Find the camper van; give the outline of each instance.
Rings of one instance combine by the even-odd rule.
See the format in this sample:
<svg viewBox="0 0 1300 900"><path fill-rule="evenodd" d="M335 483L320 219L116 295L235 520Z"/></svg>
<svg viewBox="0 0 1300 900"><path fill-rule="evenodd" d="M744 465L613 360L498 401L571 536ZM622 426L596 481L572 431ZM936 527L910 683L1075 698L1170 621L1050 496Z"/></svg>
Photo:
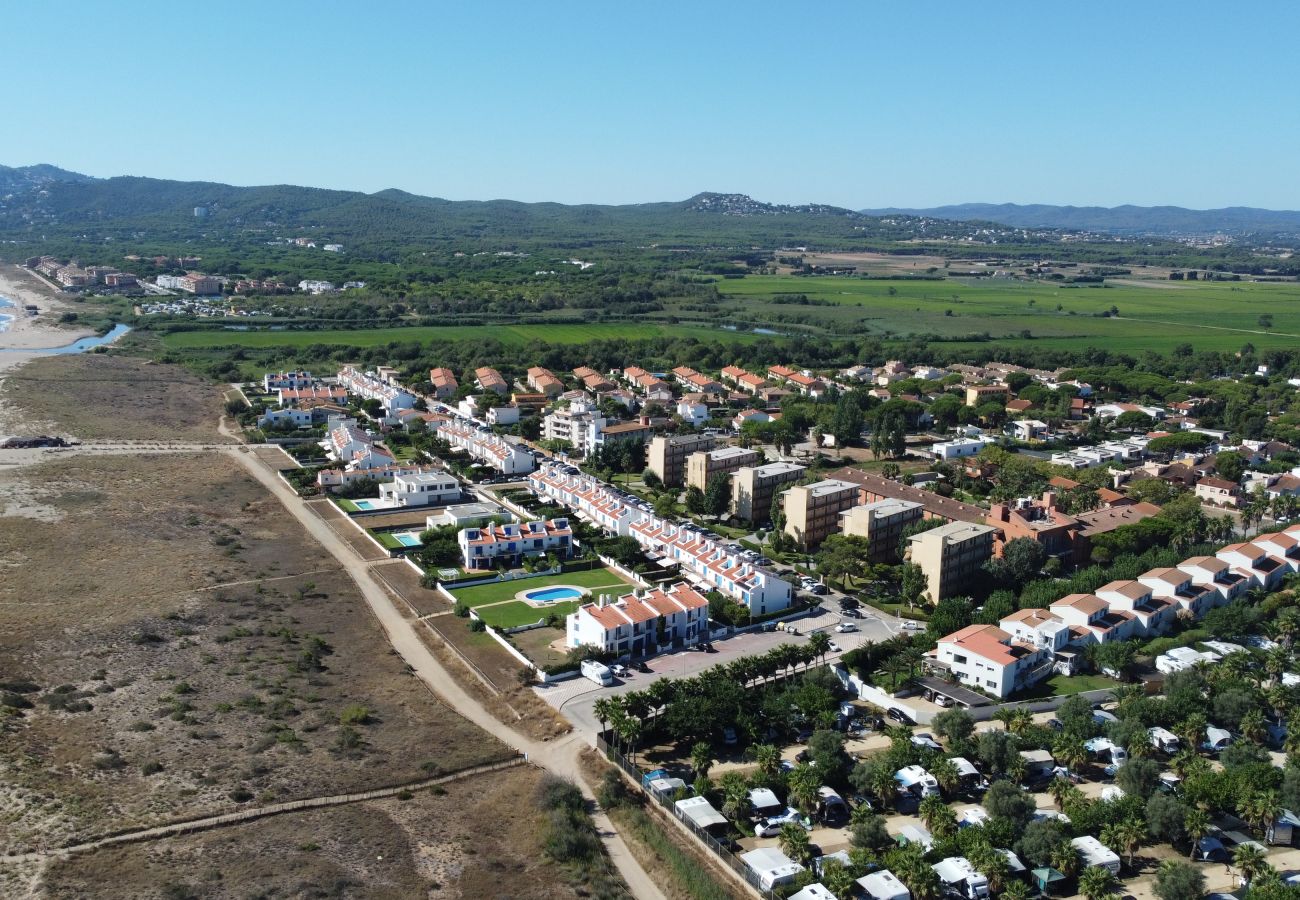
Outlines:
<svg viewBox="0 0 1300 900"><path fill-rule="evenodd" d="M990 896L987 877L975 870L971 863L964 857L949 857L931 867L948 889L970 900L981 900Z"/></svg>
<svg viewBox="0 0 1300 900"><path fill-rule="evenodd" d="M926 770L922 766L913 764L896 771L895 778L901 789L921 798L932 796L938 796L940 792L937 780Z"/></svg>
<svg viewBox="0 0 1300 900"><path fill-rule="evenodd" d="M1181 747L1178 737L1166 729L1159 727L1148 728L1149 739L1152 746L1163 753L1170 755L1177 753Z"/></svg>
<svg viewBox="0 0 1300 900"><path fill-rule="evenodd" d="M1106 738L1100 737L1085 741L1085 747L1089 753L1098 758L1102 763L1107 765L1122 766L1128 759L1127 751Z"/></svg>
<svg viewBox="0 0 1300 900"><path fill-rule="evenodd" d="M596 660L589 660L582 661L580 668L582 676L602 686L610 686L614 684L614 677L608 666Z"/></svg>

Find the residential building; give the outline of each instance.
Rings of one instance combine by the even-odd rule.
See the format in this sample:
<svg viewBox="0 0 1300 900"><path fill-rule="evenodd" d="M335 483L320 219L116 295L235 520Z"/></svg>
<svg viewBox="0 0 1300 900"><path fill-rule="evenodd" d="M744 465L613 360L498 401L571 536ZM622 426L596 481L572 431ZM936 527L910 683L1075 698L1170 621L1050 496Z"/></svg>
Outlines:
<svg viewBox="0 0 1300 900"><path fill-rule="evenodd" d="M708 602L699 592L683 581L666 587L637 591L619 597L611 602L606 599L582 605L566 619L566 645L570 647L592 646L606 653L636 657L652 655L666 649L693 645L708 634Z"/></svg>
<svg viewBox="0 0 1300 900"><path fill-rule="evenodd" d="M959 592L992 556L993 542L996 529L988 525L963 522L951 522L945 525L909 537L910 562L920 567L926 578L928 599L933 603Z"/></svg>
<svg viewBox="0 0 1300 900"><path fill-rule="evenodd" d="M298 389L313 386L317 381L311 373L306 371L289 371L291 372L266 373L263 377L263 390L267 393L272 393L284 389Z"/></svg>
<svg viewBox="0 0 1300 900"><path fill-rule="evenodd" d="M739 433L747 422L753 422L756 424L763 424L773 420L773 416L764 410L752 409L746 409L736 414L733 418L731 423L733 430Z"/></svg>
<svg viewBox="0 0 1300 900"><path fill-rule="evenodd" d="M315 295L334 292L336 288L332 282L325 280L316 280L309 279L298 282L298 289L305 292Z"/></svg>
<svg viewBox="0 0 1300 900"><path fill-rule="evenodd" d="M1294 527L1286 531L1257 536L1252 543L1283 563L1289 573L1294 573L1300 570L1300 528Z"/></svg>
<svg viewBox="0 0 1300 900"><path fill-rule="evenodd" d="M687 391L713 395L720 395L725 393L725 388L720 382L710 378L689 367L680 366L673 369L673 374L677 382Z"/></svg>
<svg viewBox="0 0 1300 900"><path fill-rule="evenodd" d="M957 438L950 441L938 442L932 445L931 453L935 459L944 461L974 456L987 446L987 442L981 439L973 438Z"/></svg>
<svg viewBox="0 0 1300 900"><path fill-rule="evenodd" d="M782 494L785 519L785 532L805 549L810 550L818 546L829 535L838 530L840 514L858 503L858 488L852 482L828 479L813 484L793 487Z"/></svg>
<svg viewBox="0 0 1300 900"><path fill-rule="evenodd" d="M1235 570L1224 560L1211 556L1189 557L1176 567L1191 577L1193 584L1212 590L1216 595L1213 605L1217 606L1227 604L1250 589L1252 580L1247 576Z"/></svg>
<svg viewBox="0 0 1300 900"><path fill-rule="evenodd" d="M919 503L923 509L923 518L937 518L946 521L961 521L984 524L987 513L982 508L943 496L935 492L908 485L851 467L846 467L829 473L833 478L854 482L860 489L860 502L867 503L885 499L896 499Z"/></svg>
<svg viewBox="0 0 1300 900"><path fill-rule="evenodd" d="M455 448L462 449L479 462L508 475L525 474L533 471L535 464L534 457L525 448L509 442L494 434L461 424L443 425L438 431L438 436Z"/></svg>
<svg viewBox="0 0 1300 900"><path fill-rule="evenodd" d="M573 401L566 407L562 407L549 413L543 419L541 437L546 440L568 442L577 454L586 457L596 448L597 438L607 421L595 405L585 401Z"/></svg>
<svg viewBox="0 0 1300 900"><path fill-rule="evenodd" d="M1267 550L1255 543L1235 543L1224 547L1216 553L1216 557L1226 562L1242 574L1253 580L1253 585L1268 590L1274 590L1288 571L1288 567L1280 560L1269 554Z"/></svg>
<svg viewBox="0 0 1300 900"><path fill-rule="evenodd" d="M318 401L340 404L346 404L348 393L344 387L319 384L295 388L281 388L276 391L278 404L282 407L293 407L300 406L309 401Z"/></svg>
<svg viewBox="0 0 1300 900"><path fill-rule="evenodd" d="M689 487L695 487L702 491L706 489L710 481L716 477L730 475L742 467L752 465L762 460L762 455L754 450L738 447L726 447L710 450L699 450L686 457L685 472L685 484Z"/></svg>
<svg viewBox="0 0 1300 900"><path fill-rule="evenodd" d="M572 549L572 531L566 518L557 518L549 520L518 523L489 523L480 527L465 528L458 533L458 541L466 570L484 570L499 567L514 568L527 556L543 556L553 553L562 558L568 557Z"/></svg>
<svg viewBox="0 0 1300 900"><path fill-rule="evenodd" d="M1008 386L1001 384L985 384L981 385L967 385L965 389L965 405L969 407L977 407L989 402L997 402L1005 404L1008 394Z"/></svg>
<svg viewBox="0 0 1300 900"><path fill-rule="evenodd" d="M595 449L599 449L607 444L622 442L635 442L644 443L650 440L653 435L653 428L644 418L640 421L606 424L595 434Z"/></svg>
<svg viewBox="0 0 1300 900"><path fill-rule="evenodd" d="M799 480L806 467L788 462L777 462L758 466L743 466L735 471L732 481L732 498L730 510L732 515L750 522L757 527L770 521L773 498L781 487Z"/></svg>
<svg viewBox="0 0 1300 900"><path fill-rule="evenodd" d="M1241 495L1240 488L1237 483L1213 476L1199 478L1194 489L1195 496L1203 502L1218 506L1233 507L1237 506Z"/></svg>
<svg viewBox="0 0 1300 900"><path fill-rule="evenodd" d="M647 455L647 467L659 477L665 486L677 487L682 485L686 458L693 453L710 450L714 445L714 438L709 435L691 433L679 435L656 435L650 442Z"/></svg>
<svg viewBox="0 0 1300 900"><path fill-rule="evenodd" d="M396 475L391 482L380 486L380 499L401 507L441 505L458 501L462 495L461 485L457 477L445 472L436 471Z"/></svg>
<svg viewBox="0 0 1300 900"><path fill-rule="evenodd" d="M416 399L414 395L382 379L377 372L363 372L352 366L345 366L338 373L338 383L350 393L360 397L364 400L377 400L388 417L400 410L412 408L415 404Z"/></svg>
<svg viewBox="0 0 1300 900"><path fill-rule="evenodd" d="M347 463L359 454L370 448L375 440L371 435L359 427L355 419L344 418L332 420L325 440L320 444L332 460Z"/></svg>
<svg viewBox="0 0 1300 900"><path fill-rule="evenodd" d="M1219 591L1208 585L1195 583L1191 574L1181 568L1167 567L1152 569L1138 577L1139 583L1148 589L1154 597L1169 600L1176 604L1179 610L1199 618L1215 606L1219 599Z"/></svg>
<svg viewBox="0 0 1300 900"><path fill-rule="evenodd" d="M1139 581L1129 580L1116 580L1096 589L1095 596L1107 603L1111 612L1130 613L1136 621L1139 635L1150 637L1161 634L1173 625L1179 604L1167 596L1156 596L1151 587Z"/></svg>
<svg viewBox="0 0 1300 900"><path fill-rule="evenodd" d="M485 366L475 369L475 382L480 390L493 392L503 396L509 394L509 387L503 376L494 368Z"/></svg>
<svg viewBox="0 0 1300 900"><path fill-rule="evenodd" d="M1025 538L1033 540L1044 548L1048 556L1060 559L1067 564L1072 564L1079 560L1083 548L1081 534L1083 527L1078 519L1057 509L1057 495L1052 491L1046 491L1041 500L1022 498L1010 503L999 503L992 505L985 522L1001 532L995 540L994 555L1000 557L1006 544L1014 540Z"/></svg>
<svg viewBox="0 0 1300 900"><path fill-rule="evenodd" d="M917 502L890 498L852 507L840 514L840 529L845 534L865 538L869 545L867 555L870 561L879 563L896 561L901 555L900 544L903 532L908 526L921 520L925 509Z"/></svg>
<svg viewBox="0 0 1300 900"><path fill-rule="evenodd" d="M564 392L564 383L548 369L538 366L527 369L527 385L535 391L552 399Z"/></svg>
<svg viewBox="0 0 1300 900"><path fill-rule="evenodd" d="M623 376L633 387L641 392L647 401L667 402L672 400L672 390L662 379L637 366L629 366L623 370Z"/></svg>
<svg viewBox="0 0 1300 900"><path fill-rule="evenodd" d="M444 367L438 367L430 370L430 379L433 395L440 400L446 400L455 396L459 389L459 384L452 370Z"/></svg>
<svg viewBox="0 0 1300 900"><path fill-rule="evenodd" d="M1030 686L1053 671L1053 651L1017 639L995 625L972 625L939 639L933 658L935 663L947 670L963 684L978 688L1003 699L1017 690Z"/></svg>
<svg viewBox="0 0 1300 900"><path fill-rule="evenodd" d="M761 389L768 386L768 382L760 376L749 372L742 368L735 366L727 366L721 370L721 377L723 381L731 384L740 391L753 395L758 393Z"/></svg>
<svg viewBox="0 0 1300 900"><path fill-rule="evenodd" d="M326 489L349 486L364 481L385 482L400 475L416 474L436 471L433 467L414 464L394 464L388 466L365 469L345 469L335 468L321 470L317 475L317 486Z"/></svg>
<svg viewBox="0 0 1300 900"><path fill-rule="evenodd" d="M1029 442L1046 440L1049 430L1048 424L1039 420L1031 419L1018 420L1008 424L1007 429L1013 438L1020 441Z"/></svg>
<svg viewBox="0 0 1300 900"><path fill-rule="evenodd" d="M573 375L582 382L585 389L594 392L600 392L614 390L616 385L597 371L586 366L581 366L573 370Z"/></svg>
<svg viewBox="0 0 1300 900"><path fill-rule="evenodd" d="M1070 627L1076 642L1082 645L1129 639L1139 632L1139 623L1133 614L1111 609L1106 601L1093 594L1072 594L1050 603L1049 612Z"/></svg>

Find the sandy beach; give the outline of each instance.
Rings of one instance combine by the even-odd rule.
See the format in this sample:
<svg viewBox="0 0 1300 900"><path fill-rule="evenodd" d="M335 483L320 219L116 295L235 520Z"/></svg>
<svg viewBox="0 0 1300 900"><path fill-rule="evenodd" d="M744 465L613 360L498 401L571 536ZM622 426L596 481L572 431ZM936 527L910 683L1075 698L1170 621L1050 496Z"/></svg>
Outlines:
<svg viewBox="0 0 1300 900"><path fill-rule="evenodd" d="M88 329L70 329L61 327L56 324L60 314L73 310L70 303L19 267L0 264L0 296L11 301L14 307L0 307L0 312L13 318L4 320L7 327L0 333L0 376L33 358L36 354L21 351L61 347L94 333ZM28 316L22 308L29 303L40 307L40 314L34 317Z"/></svg>

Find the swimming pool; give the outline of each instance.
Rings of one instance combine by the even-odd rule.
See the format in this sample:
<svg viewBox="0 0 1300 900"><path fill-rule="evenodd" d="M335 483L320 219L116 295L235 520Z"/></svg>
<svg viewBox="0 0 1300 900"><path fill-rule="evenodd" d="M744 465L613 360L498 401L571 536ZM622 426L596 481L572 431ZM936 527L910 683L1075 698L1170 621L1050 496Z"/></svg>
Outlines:
<svg viewBox="0 0 1300 900"><path fill-rule="evenodd" d="M360 499L352 501L358 510L369 511L381 508L377 500Z"/></svg>
<svg viewBox="0 0 1300 900"><path fill-rule="evenodd" d="M416 547L421 546L421 542L416 534L412 533L400 533L392 535L403 547Z"/></svg>
<svg viewBox="0 0 1300 900"><path fill-rule="evenodd" d="M524 597L529 600L540 603L548 603L557 601L578 599L583 596L583 592L577 588L560 586L535 590L524 593Z"/></svg>

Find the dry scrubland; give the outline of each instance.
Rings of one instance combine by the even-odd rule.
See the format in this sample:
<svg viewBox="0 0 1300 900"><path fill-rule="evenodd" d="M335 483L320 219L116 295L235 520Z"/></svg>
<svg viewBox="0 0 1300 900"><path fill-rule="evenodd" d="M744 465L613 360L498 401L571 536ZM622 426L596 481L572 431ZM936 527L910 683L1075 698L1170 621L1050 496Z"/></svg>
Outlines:
<svg viewBox="0 0 1300 900"><path fill-rule="evenodd" d="M135 898L356 897L383 898L502 897L547 900L575 896L564 871L537 852L543 817L530 806L540 773L525 766L446 785L445 794L422 792L406 802L398 799L357 804L307 814L272 818L257 823L150 844L117 848L56 863L45 873L45 891L61 898Z"/></svg>
<svg viewBox="0 0 1300 900"><path fill-rule="evenodd" d="M9 431L69 433L82 440L121 439L144 440L223 441L215 428L223 406L220 386L202 380L180 368L113 354L96 353L40 358L5 376L1 399L6 409L0 411L0 426L8 422Z"/></svg>

